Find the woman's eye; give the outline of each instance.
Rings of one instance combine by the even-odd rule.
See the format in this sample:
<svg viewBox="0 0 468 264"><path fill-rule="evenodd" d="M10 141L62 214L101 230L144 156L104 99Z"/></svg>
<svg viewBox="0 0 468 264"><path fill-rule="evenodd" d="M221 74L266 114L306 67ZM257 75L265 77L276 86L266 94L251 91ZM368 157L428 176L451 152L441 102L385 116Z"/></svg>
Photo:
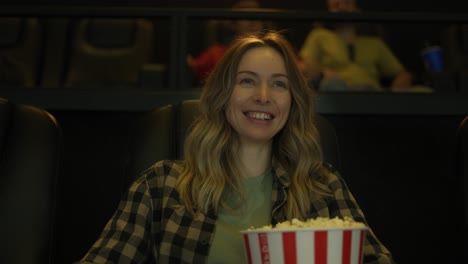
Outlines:
<svg viewBox="0 0 468 264"><path fill-rule="evenodd" d="M253 79L247 78L243 78L245 79L241 79L239 83L243 86L253 86L255 85L255 81Z"/></svg>
<svg viewBox="0 0 468 264"><path fill-rule="evenodd" d="M283 81L274 81L273 83L273 87L280 88L287 88L287 83Z"/></svg>

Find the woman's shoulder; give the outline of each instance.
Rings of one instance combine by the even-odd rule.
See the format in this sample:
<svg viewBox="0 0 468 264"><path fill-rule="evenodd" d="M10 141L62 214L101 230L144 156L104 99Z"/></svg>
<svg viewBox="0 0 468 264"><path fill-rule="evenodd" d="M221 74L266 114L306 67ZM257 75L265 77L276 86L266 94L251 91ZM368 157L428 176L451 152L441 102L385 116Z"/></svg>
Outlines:
<svg viewBox="0 0 468 264"><path fill-rule="evenodd" d="M164 171L166 172L169 171L176 170L180 170L184 168L184 162L181 160L160 160L151 165L149 169L147 170L152 170L156 172L156 173L160 173Z"/></svg>
<svg viewBox="0 0 468 264"><path fill-rule="evenodd" d="M167 178L176 179L180 175L184 168L184 162L180 160L162 160L155 163L147 169L145 171L143 174L146 179L151 185L151 183L162 182L160 181L166 182Z"/></svg>
<svg viewBox="0 0 468 264"><path fill-rule="evenodd" d="M340 172L332 165L328 163L323 163L323 168L325 172L326 177L324 177L324 181L323 183L328 186L331 189L343 188L341 187L346 184Z"/></svg>

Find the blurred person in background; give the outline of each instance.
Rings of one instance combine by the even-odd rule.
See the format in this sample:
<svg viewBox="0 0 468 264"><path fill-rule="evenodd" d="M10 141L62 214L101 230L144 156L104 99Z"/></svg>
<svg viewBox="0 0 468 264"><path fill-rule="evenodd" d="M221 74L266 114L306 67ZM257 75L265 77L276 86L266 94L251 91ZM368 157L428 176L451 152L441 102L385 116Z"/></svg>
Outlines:
<svg viewBox="0 0 468 264"><path fill-rule="evenodd" d="M382 80L389 80L388 89L393 91L406 90L411 87L413 78L412 74L408 72L381 37L361 34L358 25L351 23L315 23L305 40L299 52L300 61L303 72L310 82L311 86L320 91L382 91L386 90L382 85ZM356 4L356 0L327 0L328 11L332 13L352 13L361 11Z"/></svg>
<svg viewBox="0 0 468 264"><path fill-rule="evenodd" d="M192 71L195 77L197 85L201 85L211 71L221 58L235 37L238 36L257 32L265 29L267 22L256 20L236 19L238 20L229 20L213 21L215 29L215 43L203 50L200 54L195 57L189 54L187 57L187 64ZM258 2L254 0L241 0L232 5L232 10L251 10L261 8Z"/></svg>

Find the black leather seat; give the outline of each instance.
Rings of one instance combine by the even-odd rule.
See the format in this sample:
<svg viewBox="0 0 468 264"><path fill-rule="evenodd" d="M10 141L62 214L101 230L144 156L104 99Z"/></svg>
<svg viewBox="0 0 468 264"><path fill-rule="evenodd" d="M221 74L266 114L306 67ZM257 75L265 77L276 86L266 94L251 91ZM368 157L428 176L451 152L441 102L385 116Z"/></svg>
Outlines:
<svg viewBox="0 0 468 264"><path fill-rule="evenodd" d="M456 159L457 165L457 177L459 180L460 186L459 190L461 195L457 197L460 201L461 210L465 210L464 211L462 222L463 229L464 233L462 234L463 240L464 245L463 245L465 261L462 263L468 263L468 251L465 249L468 249L468 116L466 116L460 124L457 131L457 155Z"/></svg>
<svg viewBox="0 0 468 264"><path fill-rule="evenodd" d="M12 103L0 97L0 209L1 213L0 222L0 263L19 263L23 264L42 263L50 263L52 245L55 202L55 189L59 165L59 160L61 145L61 129L55 118L48 112L36 106Z"/></svg>
<svg viewBox="0 0 468 264"><path fill-rule="evenodd" d="M154 43L153 39L154 29L152 22L146 19L138 18L86 18L78 21L74 34L70 58L70 62L65 83L65 87L94 88L130 88L139 86L141 75L145 70L147 65L155 67L158 65L150 64L153 56L153 48Z"/></svg>
<svg viewBox="0 0 468 264"><path fill-rule="evenodd" d="M126 182L125 186L127 186L145 169L158 160L167 159L180 159L183 155L183 145L187 130L198 111L199 99L183 100L178 104L172 104L159 107L149 112L137 121L131 143L125 173ZM317 123L320 133L325 161L331 164L335 167L340 170L341 164L339 156L339 151L336 133L334 128L330 122L322 116L318 116Z"/></svg>
<svg viewBox="0 0 468 264"><path fill-rule="evenodd" d="M33 87L37 85L39 78L39 66L41 54L41 45L42 41L41 26L37 18L5 17L0 17L0 85L3 87Z"/></svg>

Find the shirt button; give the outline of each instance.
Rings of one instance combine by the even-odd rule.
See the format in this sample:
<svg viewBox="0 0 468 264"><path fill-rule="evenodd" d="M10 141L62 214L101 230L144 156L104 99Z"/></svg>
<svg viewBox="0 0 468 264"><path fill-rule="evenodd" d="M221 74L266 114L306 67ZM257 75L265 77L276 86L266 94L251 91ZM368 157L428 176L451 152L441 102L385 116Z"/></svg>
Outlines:
<svg viewBox="0 0 468 264"><path fill-rule="evenodd" d="M200 244L205 246L206 244L207 246L208 242L206 239L202 239L200 242Z"/></svg>

